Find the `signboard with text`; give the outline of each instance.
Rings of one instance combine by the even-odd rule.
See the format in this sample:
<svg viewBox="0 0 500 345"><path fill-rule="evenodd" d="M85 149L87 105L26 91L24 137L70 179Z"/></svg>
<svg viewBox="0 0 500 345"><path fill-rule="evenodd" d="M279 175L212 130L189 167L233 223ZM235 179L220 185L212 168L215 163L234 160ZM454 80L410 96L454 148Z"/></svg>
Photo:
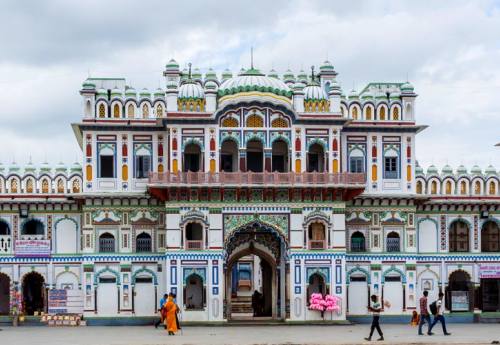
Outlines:
<svg viewBox="0 0 500 345"><path fill-rule="evenodd" d="M468 292L466 291L451 291L451 310L454 311L468 311L469 309L469 299Z"/></svg>
<svg viewBox="0 0 500 345"><path fill-rule="evenodd" d="M500 264L480 264L479 267L479 278L482 279L486 279L490 278L494 279L496 278L500 278Z"/></svg>
<svg viewBox="0 0 500 345"><path fill-rule="evenodd" d="M51 289L48 293L48 314L83 314L83 294L82 290L76 289Z"/></svg>
<svg viewBox="0 0 500 345"><path fill-rule="evenodd" d="M14 252L16 257L49 257L51 253L51 244L50 240L16 240L15 243Z"/></svg>

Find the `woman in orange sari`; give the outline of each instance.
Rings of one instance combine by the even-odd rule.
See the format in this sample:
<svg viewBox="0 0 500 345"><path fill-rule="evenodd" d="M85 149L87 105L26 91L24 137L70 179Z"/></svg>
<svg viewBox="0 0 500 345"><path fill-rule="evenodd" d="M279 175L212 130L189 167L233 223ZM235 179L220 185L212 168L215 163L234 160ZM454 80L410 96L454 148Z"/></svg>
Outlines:
<svg viewBox="0 0 500 345"><path fill-rule="evenodd" d="M177 330L178 330L177 326L176 315L178 312L178 308L175 302L174 302L172 294L170 294L167 301L164 306L164 311L166 315L166 317L164 318L167 331L168 331L168 335L174 335Z"/></svg>

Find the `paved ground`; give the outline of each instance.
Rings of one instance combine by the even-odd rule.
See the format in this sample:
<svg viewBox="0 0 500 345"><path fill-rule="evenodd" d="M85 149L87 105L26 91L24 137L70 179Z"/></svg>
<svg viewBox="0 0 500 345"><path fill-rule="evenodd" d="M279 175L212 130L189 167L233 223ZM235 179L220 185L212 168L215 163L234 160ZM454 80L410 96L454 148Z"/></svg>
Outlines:
<svg viewBox="0 0 500 345"><path fill-rule="evenodd" d="M367 343L362 338L367 335L368 325L340 326L279 326L215 327L185 327L183 333L175 336L168 336L165 331L156 330L152 327L90 327L68 328L30 327L4 327L0 335L0 344L33 345L144 345L169 344L209 344L213 345L232 344L244 345L279 344L359 344ZM490 344L494 341L500 341L500 324L451 324L448 330L454 334L447 337L443 336L440 329L436 329L436 335L418 337L416 333L417 329L406 325L382 325L386 336L385 344Z"/></svg>

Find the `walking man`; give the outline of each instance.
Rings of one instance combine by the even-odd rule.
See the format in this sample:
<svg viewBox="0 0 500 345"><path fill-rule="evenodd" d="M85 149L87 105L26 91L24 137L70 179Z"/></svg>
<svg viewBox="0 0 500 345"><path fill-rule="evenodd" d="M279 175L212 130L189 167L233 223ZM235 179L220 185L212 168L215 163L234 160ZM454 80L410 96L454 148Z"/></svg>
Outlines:
<svg viewBox="0 0 500 345"><path fill-rule="evenodd" d="M155 322L155 328L158 328L159 325L164 322L163 317L162 309L164 306L167 300L168 296L168 294L164 294L163 298L160 299L159 306L159 312L160 316L159 320Z"/></svg>
<svg viewBox="0 0 500 345"><path fill-rule="evenodd" d="M377 329L377 331L380 337L377 341L383 341L384 339L383 334L380 327L379 322L380 313L382 309L380 302L378 302L378 298L376 295L372 295L371 298L371 304L368 308L370 312L372 312L373 317L372 320L371 328L369 337L365 338L364 339L370 342L375 329Z"/></svg>
<svg viewBox="0 0 500 345"><path fill-rule="evenodd" d="M439 320L441 322L444 335L448 336L452 334L447 332L445 320L444 315L444 311L445 307L443 303L443 299L444 295L441 291L438 296L438 300L436 302L437 312L431 325L429 331L428 335L432 335L432 329L436 324Z"/></svg>
<svg viewBox="0 0 500 345"><path fill-rule="evenodd" d="M423 325L427 322L428 326L428 330L427 335L433 335L430 331L431 327L431 323L430 314L428 308L428 292L429 291L425 290L422 297L421 297L419 301L420 309L420 318L418 330L418 335L423 335L422 330Z"/></svg>

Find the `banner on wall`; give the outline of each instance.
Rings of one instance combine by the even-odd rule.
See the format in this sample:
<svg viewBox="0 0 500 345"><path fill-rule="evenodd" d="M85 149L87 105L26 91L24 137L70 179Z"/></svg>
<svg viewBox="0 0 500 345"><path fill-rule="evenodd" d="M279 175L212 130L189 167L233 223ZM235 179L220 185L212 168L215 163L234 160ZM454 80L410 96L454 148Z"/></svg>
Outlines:
<svg viewBox="0 0 500 345"><path fill-rule="evenodd" d="M83 295L83 291L76 289L51 289L48 293L48 314L83 314L84 306Z"/></svg>
<svg viewBox="0 0 500 345"><path fill-rule="evenodd" d="M15 244L14 251L16 257L49 257L51 253L51 244L50 240L16 240L14 244Z"/></svg>
<svg viewBox="0 0 500 345"><path fill-rule="evenodd" d="M451 291L451 310L454 311L468 311L469 309L469 296L467 291Z"/></svg>
<svg viewBox="0 0 500 345"><path fill-rule="evenodd" d="M479 267L479 278L482 279L486 279L490 278L494 279L496 278L500 279L500 264L480 264Z"/></svg>

